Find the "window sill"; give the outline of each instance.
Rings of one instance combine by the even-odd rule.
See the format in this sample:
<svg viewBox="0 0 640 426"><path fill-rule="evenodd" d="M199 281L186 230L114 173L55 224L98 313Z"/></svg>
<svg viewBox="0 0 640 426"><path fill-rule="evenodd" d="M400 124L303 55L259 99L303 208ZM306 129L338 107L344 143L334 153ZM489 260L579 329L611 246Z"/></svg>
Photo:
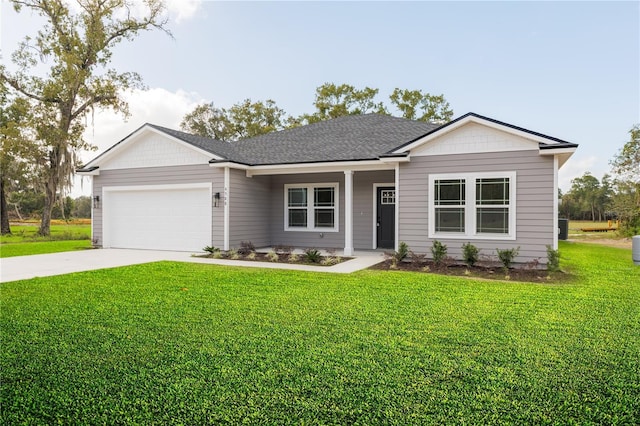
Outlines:
<svg viewBox="0 0 640 426"><path fill-rule="evenodd" d="M477 234L473 235L450 233L429 233L428 237L431 239L443 239L466 240L472 240L477 241L481 240L500 241L516 241L516 235L492 234Z"/></svg>
<svg viewBox="0 0 640 426"><path fill-rule="evenodd" d="M339 232L339 229L335 228L302 228L288 227L283 229L286 232L306 232L327 233L335 233Z"/></svg>

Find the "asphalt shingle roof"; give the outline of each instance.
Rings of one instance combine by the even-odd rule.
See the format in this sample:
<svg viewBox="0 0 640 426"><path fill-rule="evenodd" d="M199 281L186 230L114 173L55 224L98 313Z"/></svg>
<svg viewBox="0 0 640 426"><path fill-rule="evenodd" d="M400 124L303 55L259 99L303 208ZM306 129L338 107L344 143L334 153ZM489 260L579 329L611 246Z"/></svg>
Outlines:
<svg viewBox="0 0 640 426"><path fill-rule="evenodd" d="M397 150L424 136L452 125L468 116L472 116L489 121L550 140L550 144L540 142L539 147L543 149L574 148L578 145L472 113L468 113L444 125L418 121L378 114L350 115L295 128L284 130L234 142L227 142L199 136L152 124L147 125L160 131L199 148L225 161L229 161L249 165L268 165L325 162L371 160L390 156L392 151ZM107 150L112 150L125 139ZM105 152L91 162L102 156Z"/></svg>
<svg viewBox="0 0 640 426"><path fill-rule="evenodd" d="M154 125L149 125L155 128L227 160L250 165L259 165L376 159L403 144L413 140L439 127L435 124L376 114L345 116L308 125L229 143L202 137Z"/></svg>

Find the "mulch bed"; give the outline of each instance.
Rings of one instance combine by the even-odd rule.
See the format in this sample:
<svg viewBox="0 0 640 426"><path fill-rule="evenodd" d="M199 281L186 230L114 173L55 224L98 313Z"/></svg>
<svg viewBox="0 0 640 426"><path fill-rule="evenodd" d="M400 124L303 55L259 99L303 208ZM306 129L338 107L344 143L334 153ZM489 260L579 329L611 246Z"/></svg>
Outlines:
<svg viewBox="0 0 640 426"><path fill-rule="evenodd" d="M272 254L255 252L251 255L236 254L235 256L231 256L227 253L222 252L218 257L211 254L200 255L196 257L215 259L236 260L262 262L306 265L315 266L332 266L352 259L351 257L333 256L320 256L319 262L308 262L303 254L298 254L296 259L292 258L290 254L276 253L277 259Z"/></svg>
<svg viewBox="0 0 640 426"><path fill-rule="evenodd" d="M394 262L390 259L386 260L373 266L369 269L380 270L390 270L420 272L451 276L455 276L495 280L504 280L522 282L547 282L555 283L567 280L570 276L563 272L550 272L545 269L540 269L532 267L510 268L507 274L500 265L475 265L472 267L462 264L456 263L445 265L436 265L434 262L426 260L422 261L410 261Z"/></svg>

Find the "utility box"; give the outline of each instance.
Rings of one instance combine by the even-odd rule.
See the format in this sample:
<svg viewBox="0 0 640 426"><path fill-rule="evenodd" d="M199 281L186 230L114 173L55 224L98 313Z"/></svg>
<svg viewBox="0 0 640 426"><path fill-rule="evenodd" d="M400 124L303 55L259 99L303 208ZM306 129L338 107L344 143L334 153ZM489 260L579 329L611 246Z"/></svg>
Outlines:
<svg viewBox="0 0 640 426"><path fill-rule="evenodd" d="M632 259L635 265L640 265L640 235L636 236L632 236Z"/></svg>
<svg viewBox="0 0 640 426"><path fill-rule="evenodd" d="M568 225L569 219L559 218L558 221L558 238L561 240L567 240L568 238Z"/></svg>

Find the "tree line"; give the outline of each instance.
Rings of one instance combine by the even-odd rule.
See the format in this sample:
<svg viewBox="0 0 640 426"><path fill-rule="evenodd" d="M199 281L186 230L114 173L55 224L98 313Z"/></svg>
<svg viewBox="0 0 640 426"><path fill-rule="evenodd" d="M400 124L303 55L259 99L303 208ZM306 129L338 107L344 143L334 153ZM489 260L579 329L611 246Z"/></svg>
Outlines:
<svg viewBox="0 0 640 426"><path fill-rule="evenodd" d="M630 138L610 162L612 174L606 174L599 180L589 172L585 172L582 176L572 180L571 188L564 194L559 194L561 198L560 215L569 219L598 221L614 219L621 221L620 231L621 235L630 236L640 234L640 125L635 125L629 132Z"/></svg>
<svg viewBox="0 0 640 426"><path fill-rule="evenodd" d="M197 106L183 118L180 128L186 132L223 141L230 142L257 136L271 132L318 122L347 115L374 113L398 116L409 119L439 123L447 123L453 116L453 111L443 94L433 95L419 89L415 90L395 88L389 96L387 104L377 100L379 89L368 87L361 89L349 84L326 83L316 88L313 105L314 111L297 116L290 116L271 99L254 102L250 99L246 99L227 108L216 107L213 103L204 103Z"/></svg>

